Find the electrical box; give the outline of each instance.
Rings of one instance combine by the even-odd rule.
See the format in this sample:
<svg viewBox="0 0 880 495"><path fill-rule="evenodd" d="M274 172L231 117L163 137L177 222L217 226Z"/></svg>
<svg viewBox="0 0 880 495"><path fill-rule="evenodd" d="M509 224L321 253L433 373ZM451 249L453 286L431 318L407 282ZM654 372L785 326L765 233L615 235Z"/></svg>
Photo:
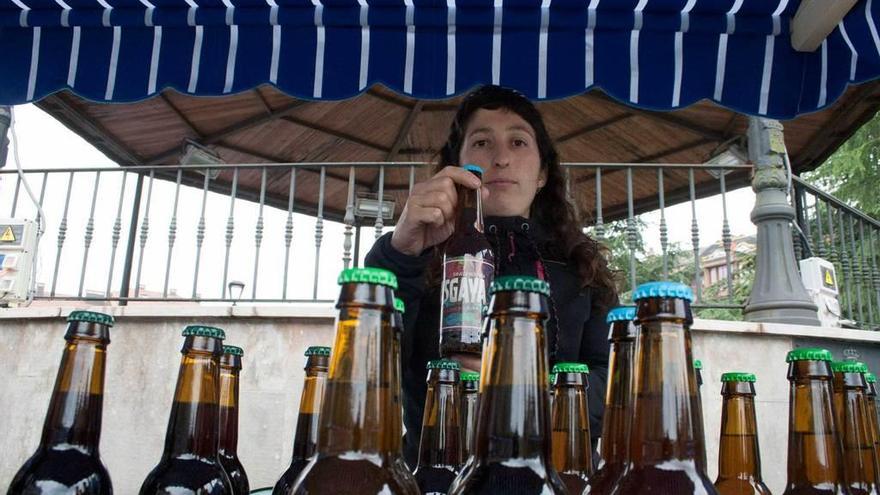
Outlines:
<svg viewBox="0 0 880 495"><path fill-rule="evenodd" d="M0 219L0 303L15 303L27 300L31 284L32 268L35 261L35 250L37 235L37 226L33 221L13 219Z"/></svg>
<svg viewBox="0 0 880 495"><path fill-rule="evenodd" d="M838 297L839 293L835 268L831 262L818 257L811 257L800 261L800 270L803 283L807 291L818 308L818 316L822 326L841 327L841 313Z"/></svg>

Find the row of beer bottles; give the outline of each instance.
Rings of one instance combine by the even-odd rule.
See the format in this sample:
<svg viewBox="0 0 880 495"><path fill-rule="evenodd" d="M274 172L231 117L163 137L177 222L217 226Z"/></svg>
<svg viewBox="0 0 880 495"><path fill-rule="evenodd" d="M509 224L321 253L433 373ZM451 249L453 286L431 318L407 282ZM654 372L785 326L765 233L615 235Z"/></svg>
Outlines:
<svg viewBox="0 0 880 495"><path fill-rule="evenodd" d="M159 464L149 473L140 490L141 494L169 493L249 494L248 478L237 456L239 377L243 352L240 347L222 345L225 335L222 329L200 325L189 325L183 330L182 358L163 451ZM10 495L51 493L112 494L111 477L99 456L106 353L114 320L112 316L90 311L73 311L68 317L65 346L38 448L14 476L8 491Z"/></svg>

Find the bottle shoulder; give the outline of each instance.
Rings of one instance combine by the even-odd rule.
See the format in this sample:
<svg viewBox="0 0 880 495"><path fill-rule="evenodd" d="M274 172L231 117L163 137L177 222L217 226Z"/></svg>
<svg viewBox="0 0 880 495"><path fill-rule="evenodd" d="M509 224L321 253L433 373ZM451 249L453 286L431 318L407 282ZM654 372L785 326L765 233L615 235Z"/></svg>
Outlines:
<svg viewBox="0 0 880 495"><path fill-rule="evenodd" d="M486 493L515 493L525 495L564 494L568 492L564 484L554 469L548 469L536 462L480 462L473 457L449 490L449 495L479 494Z"/></svg>
<svg viewBox="0 0 880 495"><path fill-rule="evenodd" d="M304 469L290 493L296 493L352 495L360 494L419 495L420 491L413 475L406 469L401 460L375 455L351 453L340 455L319 455Z"/></svg>
<svg viewBox="0 0 880 495"><path fill-rule="evenodd" d="M746 480L738 478L719 479L714 483L719 495L770 495L770 491L763 482L759 482L752 479Z"/></svg>
<svg viewBox="0 0 880 495"><path fill-rule="evenodd" d="M232 488L228 477L219 462L193 457L180 457L163 458L160 462L147 476L140 490L140 495L166 494L179 493L178 489L182 487L204 495L226 495L232 493Z"/></svg>
<svg viewBox="0 0 880 495"><path fill-rule="evenodd" d="M83 493L90 493L102 495L112 494L112 483L107 470L97 455L91 455L75 449L41 449L29 458L14 477L9 489L9 493L29 493L38 494L47 493L71 492L82 487L88 487Z"/></svg>

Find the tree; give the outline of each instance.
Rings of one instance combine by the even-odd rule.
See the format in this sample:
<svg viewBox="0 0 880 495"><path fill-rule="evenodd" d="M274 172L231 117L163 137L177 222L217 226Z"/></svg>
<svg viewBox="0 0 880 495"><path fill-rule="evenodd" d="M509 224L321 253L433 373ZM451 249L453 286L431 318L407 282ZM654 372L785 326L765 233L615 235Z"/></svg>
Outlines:
<svg viewBox="0 0 880 495"><path fill-rule="evenodd" d="M874 218L880 217L880 197L877 193L878 184L880 184L880 114L877 114L831 155L823 164L813 171L803 175L805 179Z"/></svg>

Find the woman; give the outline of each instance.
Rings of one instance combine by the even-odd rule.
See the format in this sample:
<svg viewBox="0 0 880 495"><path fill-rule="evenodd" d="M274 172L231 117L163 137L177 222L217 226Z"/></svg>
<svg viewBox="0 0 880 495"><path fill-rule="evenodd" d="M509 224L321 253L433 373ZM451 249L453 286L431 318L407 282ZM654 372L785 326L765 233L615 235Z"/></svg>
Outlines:
<svg viewBox="0 0 880 495"><path fill-rule="evenodd" d="M590 424L594 445L601 433L609 348L605 318L608 310L616 301L613 276L599 244L582 233L582 226L566 196L566 184L557 153L536 107L519 92L496 86L484 86L469 94L459 107L433 177L414 186L393 233L382 236L367 255L365 265L389 269L397 275L400 287L397 294L406 304L402 345L403 401L405 426L404 455L410 466L416 465L426 390L426 362L439 357L440 269L442 246L453 231L457 201L456 185L482 191L485 232L493 247L496 261L496 276L520 274L547 279L552 288L551 313L546 330L550 362L575 361L590 365L589 392ZM479 370L479 357L458 355L464 368ZM471 162L484 169L482 180L459 166Z"/></svg>

